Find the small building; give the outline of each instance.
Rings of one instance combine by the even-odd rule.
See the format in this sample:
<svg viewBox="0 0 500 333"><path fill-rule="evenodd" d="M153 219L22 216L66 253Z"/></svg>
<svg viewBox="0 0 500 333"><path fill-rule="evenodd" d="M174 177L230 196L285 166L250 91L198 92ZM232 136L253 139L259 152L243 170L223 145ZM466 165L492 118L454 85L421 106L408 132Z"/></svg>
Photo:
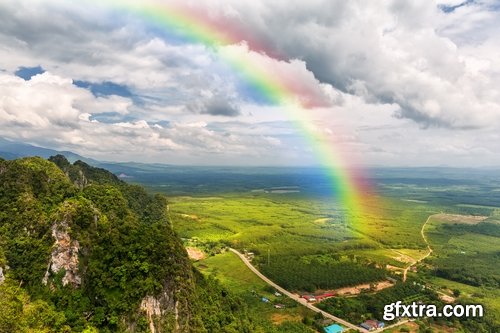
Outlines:
<svg viewBox="0 0 500 333"><path fill-rule="evenodd" d="M264 297L262 297L261 300L262 302L269 303L270 301L268 298Z"/></svg>
<svg viewBox="0 0 500 333"><path fill-rule="evenodd" d="M359 326L365 329L370 331L375 330L380 328L384 328L385 326L384 322L380 322L376 320L368 320L364 322Z"/></svg>
<svg viewBox="0 0 500 333"><path fill-rule="evenodd" d="M281 309L285 308L285 305L283 304L276 304L273 306L277 309Z"/></svg>
<svg viewBox="0 0 500 333"><path fill-rule="evenodd" d="M281 297L283 295L277 291L273 294L277 297Z"/></svg>
<svg viewBox="0 0 500 333"><path fill-rule="evenodd" d="M327 298L334 297L335 295L334 293L330 292L326 293L320 295L316 295L315 297L317 301L320 301Z"/></svg>
<svg viewBox="0 0 500 333"><path fill-rule="evenodd" d="M325 332L326 333L342 333L344 330L345 329L341 326L337 324L333 324L329 326L323 328Z"/></svg>
<svg viewBox="0 0 500 333"><path fill-rule="evenodd" d="M303 298L307 301L309 302L313 302L317 301L316 297L312 295L303 295L302 298Z"/></svg>
<svg viewBox="0 0 500 333"><path fill-rule="evenodd" d="M369 331L375 330L376 328L369 324L365 322L361 324L360 323L360 327L361 327Z"/></svg>

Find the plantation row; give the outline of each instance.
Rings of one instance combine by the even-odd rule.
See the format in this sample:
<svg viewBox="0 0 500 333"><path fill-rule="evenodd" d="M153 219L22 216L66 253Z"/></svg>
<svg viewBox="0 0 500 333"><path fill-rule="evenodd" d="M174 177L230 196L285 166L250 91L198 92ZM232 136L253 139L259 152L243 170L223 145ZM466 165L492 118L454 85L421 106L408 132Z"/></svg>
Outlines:
<svg viewBox="0 0 500 333"><path fill-rule="evenodd" d="M300 262L297 256L271 256L268 264L263 262L260 266L262 273L286 289L312 292L318 289L334 289L347 286L373 282L383 280L386 276L386 271L373 266L350 261L325 263L312 262L308 263Z"/></svg>

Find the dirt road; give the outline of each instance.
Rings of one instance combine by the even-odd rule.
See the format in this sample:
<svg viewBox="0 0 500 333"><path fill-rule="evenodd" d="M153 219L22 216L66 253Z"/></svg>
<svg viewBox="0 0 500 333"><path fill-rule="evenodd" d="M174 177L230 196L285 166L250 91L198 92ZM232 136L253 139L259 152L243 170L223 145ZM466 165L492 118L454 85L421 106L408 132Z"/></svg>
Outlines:
<svg viewBox="0 0 500 333"><path fill-rule="evenodd" d="M427 246L428 252L423 256L417 260L413 262L403 270L403 282L405 282L407 277L407 273L410 268L415 265L422 261L431 255L433 250L432 249L429 244L425 235L425 228L427 224L434 215L430 215L422 226L421 231L420 231L422 239L423 239Z"/></svg>

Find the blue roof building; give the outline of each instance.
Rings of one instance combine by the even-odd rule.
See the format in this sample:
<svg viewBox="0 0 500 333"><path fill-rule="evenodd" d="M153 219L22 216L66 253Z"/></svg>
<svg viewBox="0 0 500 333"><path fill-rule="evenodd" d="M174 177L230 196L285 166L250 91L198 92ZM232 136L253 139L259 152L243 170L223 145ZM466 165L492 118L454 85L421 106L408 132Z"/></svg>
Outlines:
<svg viewBox="0 0 500 333"><path fill-rule="evenodd" d="M333 324L333 325L328 326L324 328L325 333L342 333L344 329L343 327L337 324Z"/></svg>

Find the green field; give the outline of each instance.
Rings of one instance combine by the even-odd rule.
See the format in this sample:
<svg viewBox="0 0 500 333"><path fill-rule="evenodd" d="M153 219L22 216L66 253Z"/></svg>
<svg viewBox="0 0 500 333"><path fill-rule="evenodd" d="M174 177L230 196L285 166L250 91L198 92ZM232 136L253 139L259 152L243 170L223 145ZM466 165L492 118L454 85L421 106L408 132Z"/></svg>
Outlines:
<svg viewBox="0 0 500 333"><path fill-rule="evenodd" d="M426 281L441 291L450 294L458 295L457 303L478 303L485 305L485 319L500 327L500 276L497 265L500 261L500 224L493 216L484 220L472 220L466 216L451 221L445 216L440 215L432 217L426 231L429 242L433 250L432 256L427 259L421 275L425 277Z"/></svg>
<svg viewBox="0 0 500 333"><path fill-rule="evenodd" d="M500 259L500 223L496 222L482 221L477 220L467 221L465 216L462 221L458 220L449 221L445 219L446 215L440 215L431 218L426 230L429 242L434 251L428 262L435 267L436 275L445 278L473 286L486 286L500 288L500 276L498 272L498 263Z"/></svg>
<svg viewBox="0 0 500 333"><path fill-rule="evenodd" d="M420 229L431 210L423 207L419 204L396 201L397 205L392 202L383 214L391 217L368 216L364 219L369 222L363 225L350 225L340 211L326 198L311 198L294 194L280 195L253 192L249 194L239 194L204 197L174 197L170 199L170 216L179 235L210 254L212 248L220 248L225 245L256 253L255 263L268 275L284 286L297 291L314 291L314 289L330 289L382 280L394 273L384 270L386 264L404 268L407 264L403 256L418 256L426 246L420 236ZM398 254L394 249L405 251L405 255ZM398 237L388 237L392 233Z"/></svg>
<svg viewBox="0 0 500 333"><path fill-rule="evenodd" d="M500 198L499 183L492 175L472 174L458 170L380 170L379 195L365 202L359 211L348 212L328 195L305 191L303 184L294 187L294 191L273 191L272 182L276 180L282 188L293 183L290 179L283 180L275 173L261 177L254 173L236 186L227 187L224 183L218 183L218 177L209 175L205 185L195 187L191 193L182 184L182 195L170 196L170 216L176 231L188 245L203 250L209 257L196 264L204 274L215 276L234 293L238 293L256 315L265 314L266 320L272 321L273 312L251 292L266 294L265 286L253 276L241 272L246 268L228 253L216 254L228 246L255 253L254 264L266 275L291 291L308 292L377 281L393 276L397 279L402 270L425 256L428 252L426 243L421 233L423 225L430 216L440 213L485 216L487 222L479 227L452 224L446 225L431 218L424 231L434 251L431 256L417 265L418 271L408 273L410 281L418 281L452 296L456 288L460 294L458 302L478 301L486 306L488 314L485 322L420 322L421 330L446 331L446 325L458 327L460 332L483 327L486 332L495 332L500 312L497 299L499 236L493 224L499 219L500 211L495 203ZM335 304L342 298L329 302L328 311L342 315L342 307L351 306L354 310L344 316L356 321L381 315L370 304L377 304L377 309L395 293L390 290L346 299L344 304ZM206 179L192 174L190 180L194 183ZM354 223L348 217L355 214L360 222ZM458 269L462 274L466 279L462 281L455 274ZM155 184L151 189L158 190L162 185ZM230 177L241 180L234 172ZM169 185L164 191L175 189ZM436 301L432 293L427 296ZM449 289L441 289L446 284ZM393 266L386 270L386 265Z"/></svg>
<svg viewBox="0 0 500 333"><path fill-rule="evenodd" d="M427 281L437 287L441 291L448 293L452 292L454 290L460 290L460 295L457 302L462 303L477 303L485 305L487 315L493 317L498 322L500 322L500 291L498 288L486 287L476 287L450 280L437 277L432 277Z"/></svg>
<svg viewBox="0 0 500 333"><path fill-rule="evenodd" d="M274 295L274 289L271 288L246 267L244 263L233 253L228 251L197 262L195 265L203 274L214 277L218 280L234 295L241 298L248 307L252 317L259 322L259 327L264 327L263 332L313 332L311 327L302 323L304 317L312 318L315 314L306 308L299 305L295 302L283 296L278 297ZM285 305L285 309L278 309L274 308L274 304L281 304ZM261 297L269 299L270 303L262 302Z"/></svg>

